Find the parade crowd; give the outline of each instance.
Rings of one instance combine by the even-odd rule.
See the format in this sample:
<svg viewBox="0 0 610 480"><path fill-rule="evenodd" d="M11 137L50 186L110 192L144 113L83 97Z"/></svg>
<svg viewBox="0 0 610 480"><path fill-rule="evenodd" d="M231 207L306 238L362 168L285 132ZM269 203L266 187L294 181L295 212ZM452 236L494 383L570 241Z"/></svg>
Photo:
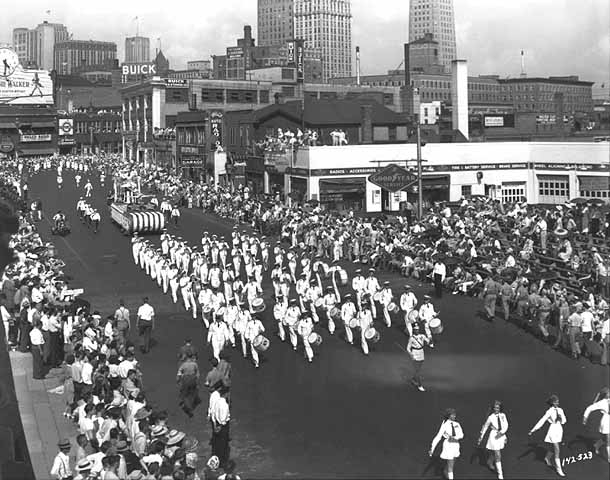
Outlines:
<svg viewBox="0 0 610 480"><path fill-rule="evenodd" d="M178 205L201 209L237 221L230 239L204 233L199 244L190 245L176 234L164 231L158 242L134 236L131 247L134 261L171 298L202 323L213 352L213 369L205 382L211 388L209 415L212 431L212 448L220 468L228 464L230 366L226 351L237 347L258 369L273 334L296 351L301 348L308 363L323 344L322 330L333 336L339 327L346 341L368 355L392 322L401 322L408 337L407 350L413 361L413 385L420 391L426 391L421 373L425 356L445 327L428 295L420 302L408 283L395 293L390 282L379 282L379 270L397 271L402 276L433 284L436 297L448 293L478 296L483 300L483 319L494 321L498 304L505 320L514 320L557 348L565 348L572 356L587 355L594 363L608 363L608 247L604 242L592 247L594 239L608 239L610 229L597 206L566 205L554 210L529 206L521 202L508 206L487 200L467 200L431 210L419 222L407 215L383 221L324 211L320 206L286 206L278 201L262 201L252 196L247 188L232 189L218 185L196 185L152 170L137 172L143 186L161 197L157 202L169 218ZM54 342L56 355L41 356L50 366L69 366L79 423L87 405L92 416L102 411L95 449L113 466L98 464L121 479L118 444L121 439L138 458L141 474L155 476L163 468L181 472L188 479L197 475L185 449L184 459L173 458L185 440L184 433L167 429L167 419L147 409L133 344L127 339L120 309L105 320L98 314L66 306L40 314L55 318L59 325L71 324L68 337L63 333L65 358ZM489 467L503 479L501 456L509 424L500 401L493 404L478 443L488 434ZM443 440L440 458L447 461L445 475L453 479L453 461L460 456L459 443L464 435L454 410L449 409L431 446L430 455ZM190 416L198 403L199 369L189 342L181 351L179 375L181 406ZM547 411L529 434L549 423L546 441L551 447L545 461L563 476L559 449L566 417L554 395ZM138 332L142 339L142 353L149 352L154 328L154 309L145 301L138 311ZM596 409L604 412L599 431L607 446L609 391L603 390L584 416ZM83 389L76 386L83 381L73 366L80 362L102 379ZM261 315L271 298L275 326L265 326ZM54 304L31 298L39 280L34 278L29 310ZM146 435L153 449L139 450L134 433ZM103 449L114 428L116 441L110 456ZM357 264L354 276L350 280L345 263ZM255 234L239 228L239 224L254 227ZM117 160L117 170L128 168ZM94 463L90 454L81 461ZM272 292L262 291L270 282ZM42 366L33 352L35 365Z"/></svg>

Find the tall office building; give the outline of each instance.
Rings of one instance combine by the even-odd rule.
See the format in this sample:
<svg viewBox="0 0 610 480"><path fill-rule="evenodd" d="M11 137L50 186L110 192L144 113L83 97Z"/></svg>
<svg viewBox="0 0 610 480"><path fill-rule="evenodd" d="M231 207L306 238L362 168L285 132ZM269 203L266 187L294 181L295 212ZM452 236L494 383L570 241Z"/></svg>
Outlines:
<svg viewBox="0 0 610 480"><path fill-rule="evenodd" d="M21 65L25 68L32 68L37 66L37 56L38 38L36 29L20 28L15 28L13 31L13 47L18 55Z"/></svg>
<svg viewBox="0 0 610 480"><path fill-rule="evenodd" d="M125 63L145 63L150 62L150 38L139 36L134 37L127 37L125 41Z"/></svg>
<svg viewBox="0 0 610 480"><path fill-rule="evenodd" d="M304 40L305 48L318 50L321 54L322 64L322 81L335 77L350 76L352 72L351 16L351 0L258 0L258 46L278 46L295 39Z"/></svg>
<svg viewBox="0 0 610 480"><path fill-rule="evenodd" d="M410 0L409 27L409 43L413 42L422 38L428 33L432 33L434 40L438 41L438 57L440 64L444 66L448 72L451 67L451 63L457 56L454 9L453 6L453 0Z"/></svg>
<svg viewBox="0 0 610 480"><path fill-rule="evenodd" d="M295 0L258 0L257 7L258 46L271 46L282 45L289 41L294 39L294 8Z"/></svg>
<svg viewBox="0 0 610 480"><path fill-rule="evenodd" d="M97 70L110 70L114 67L114 63L117 55L117 46L114 42L69 40L62 42L58 42L55 46L55 63L58 74L63 75L67 75Z"/></svg>
<svg viewBox="0 0 610 480"><path fill-rule="evenodd" d="M62 42L68 40L70 36L66 27L61 24L51 23L44 21L34 29L22 28L15 28L13 31L13 45L19 57L22 66L31 68L35 67L48 70L55 68L54 61L54 48L56 43Z"/></svg>
<svg viewBox="0 0 610 480"><path fill-rule="evenodd" d="M45 21L36 27L38 41L37 52L37 67L46 70L52 70L57 67L54 63L54 48L56 43L62 42L68 40L70 36L66 27L62 24L50 23Z"/></svg>

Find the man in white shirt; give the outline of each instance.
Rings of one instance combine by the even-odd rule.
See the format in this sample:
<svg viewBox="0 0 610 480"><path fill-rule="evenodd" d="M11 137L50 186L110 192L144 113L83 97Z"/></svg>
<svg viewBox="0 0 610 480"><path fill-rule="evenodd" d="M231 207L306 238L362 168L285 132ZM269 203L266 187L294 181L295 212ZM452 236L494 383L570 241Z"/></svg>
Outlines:
<svg viewBox="0 0 610 480"><path fill-rule="evenodd" d="M409 318L411 311L415 310L416 305L417 307L418 300L414 293L413 293L410 285L404 285L405 292L401 295L400 302L400 308L404 313L405 331L411 335L411 321Z"/></svg>
<svg viewBox="0 0 610 480"><path fill-rule="evenodd" d="M152 331L154 328L154 322L155 312L153 307L148 302L148 297L143 298L143 304L138 308L137 317L137 326L139 329L139 333L143 338L142 352L147 354L150 349Z"/></svg>
<svg viewBox="0 0 610 480"><path fill-rule="evenodd" d="M211 394L210 399L208 413L208 418L211 422L212 432L211 444L212 448L212 455L218 457L221 467L226 467L229 459L229 444L230 422L230 411L226 396L229 389L223 386Z"/></svg>
<svg viewBox="0 0 610 480"><path fill-rule="evenodd" d="M56 456L54 460L52 468L50 474L58 480L66 480L72 478L72 473L70 465L70 459L69 454L71 447L70 441L68 439L64 439L58 444L59 452Z"/></svg>
<svg viewBox="0 0 610 480"><path fill-rule="evenodd" d="M439 259L437 259L434 265L433 270L433 277L435 288L435 293L438 298L442 298L442 293L443 283L446 277L446 268L443 262Z"/></svg>

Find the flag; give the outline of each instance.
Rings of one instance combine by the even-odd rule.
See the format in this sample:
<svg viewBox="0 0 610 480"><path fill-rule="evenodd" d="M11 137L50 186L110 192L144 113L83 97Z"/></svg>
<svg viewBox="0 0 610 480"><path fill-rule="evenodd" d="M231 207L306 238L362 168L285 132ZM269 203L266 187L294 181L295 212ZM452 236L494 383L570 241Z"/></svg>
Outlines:
<svg viewBox="0 0 610 480"><path fill-rule="evenodd" d="M50 12L52 11L48 10L46 12L47 15L50 15L52 13Z"/></svg>
<svg viewBox="0 0 610 480"><path fill-rule="evenodd" d="M523 56L524 55L524 51L522 49L521 51L521 55Z"/></svg>

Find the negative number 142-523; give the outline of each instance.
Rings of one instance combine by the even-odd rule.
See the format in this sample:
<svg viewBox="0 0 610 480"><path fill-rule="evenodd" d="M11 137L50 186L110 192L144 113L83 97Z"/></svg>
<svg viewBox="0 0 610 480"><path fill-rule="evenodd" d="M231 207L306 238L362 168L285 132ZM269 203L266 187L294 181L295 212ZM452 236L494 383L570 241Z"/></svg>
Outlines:
<svg viewBox="0 0 610 480"><path fill-rule="evenodd" d="M576 456L567 457L562 460L562 466L567 465L581 461L592 459L593 455L592 451L587 451L589 452L581 453Z"/></svg>

